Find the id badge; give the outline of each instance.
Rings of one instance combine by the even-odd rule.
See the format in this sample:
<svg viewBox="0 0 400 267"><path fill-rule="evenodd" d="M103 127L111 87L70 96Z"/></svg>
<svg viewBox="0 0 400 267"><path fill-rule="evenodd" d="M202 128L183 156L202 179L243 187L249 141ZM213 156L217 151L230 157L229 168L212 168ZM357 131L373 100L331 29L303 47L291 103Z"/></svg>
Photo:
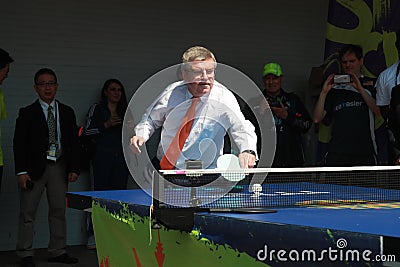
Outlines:
<svg viewBox="0 0 400 267"><path fill-rule="evenodd" d="M57 151L57 145L55 144L50 144L49 148L47 152L47 159L52 161L56 161L57 159L56 155Z"/></svg>

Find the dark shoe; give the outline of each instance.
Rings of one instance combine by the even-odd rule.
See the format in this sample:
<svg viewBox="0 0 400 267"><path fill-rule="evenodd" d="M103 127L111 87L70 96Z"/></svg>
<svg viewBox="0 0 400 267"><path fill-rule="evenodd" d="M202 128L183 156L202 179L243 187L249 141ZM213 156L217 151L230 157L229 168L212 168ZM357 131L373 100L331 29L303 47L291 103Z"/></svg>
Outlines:
<svg viewBox="0 0 400 267"><path fill-rule="evenodd" d="M20 266L23 267L35 267L34 260L33 262L33 257L31 256L26 257L22 258Z"/></svg>
<svg viewBox="0 0 400 267"><path fill-rule="evenodd" d="M73 264L78 263L78 259L73 257L71 257L66 253L65 253L61 255L56 257L52 257L48 259L48 262L59 263L69 264Z"/></svg>
<svg viewBox="0 0 400 267"><path fill-rule="evenodd" d="M96 244L94 235L90 236L89 237L87 243L87 249L96 249Z"/></svg>

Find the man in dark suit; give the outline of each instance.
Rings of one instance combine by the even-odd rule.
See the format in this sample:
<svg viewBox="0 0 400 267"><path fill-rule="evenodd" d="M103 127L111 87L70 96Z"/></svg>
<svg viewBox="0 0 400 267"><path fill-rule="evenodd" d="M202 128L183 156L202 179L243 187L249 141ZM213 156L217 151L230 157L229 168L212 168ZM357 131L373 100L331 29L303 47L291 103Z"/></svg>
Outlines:
<svg viewBox="0 0 400 267"><path fill-rule="evenodd" d="M66 251L66 220L65 216L66 206L65 196L68 188L68 182L75 182L79 174L79 148L77 140L77 132L76 117L72 108L59 102L55 98L58 86L56 74L53 70L45 68L39 70L34 77L34 88L40 98L32 104L20 109L15 128L13 149L14 148L15 171L18 177L18 185L20 189L20 206L17 248L17 255L22 258L21 266L34 266L32 245L33 241L35 217L42 194L45 189L49 206L48 218L50 231L50 238L48 250L50 255L49 262L55 262L71 264L77 263L78 259L69 256Z"/></svg>

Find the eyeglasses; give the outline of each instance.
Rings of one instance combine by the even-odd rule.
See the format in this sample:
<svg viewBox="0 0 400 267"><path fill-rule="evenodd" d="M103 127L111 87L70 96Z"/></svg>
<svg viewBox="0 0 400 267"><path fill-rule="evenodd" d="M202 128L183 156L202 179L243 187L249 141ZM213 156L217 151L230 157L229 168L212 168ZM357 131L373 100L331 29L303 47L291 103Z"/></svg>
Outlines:
<svg viewBox="0 0 400 267"><path fill-rule="evenodd" d="M49 87L53 87L57 85L57 82L52 81L52 82L43 83L45 82L40 83L35 84L40 88L46 88L47 86Z"/></svg>
<svg viewBox="0 0 400 267"><path fill-rule="evenodd" d="M215 69L213 68L209 68L211 69L191 69L190 72L191 73L195 76L202 76L205 72L207 76L213 76L215 73Z"/></svg>

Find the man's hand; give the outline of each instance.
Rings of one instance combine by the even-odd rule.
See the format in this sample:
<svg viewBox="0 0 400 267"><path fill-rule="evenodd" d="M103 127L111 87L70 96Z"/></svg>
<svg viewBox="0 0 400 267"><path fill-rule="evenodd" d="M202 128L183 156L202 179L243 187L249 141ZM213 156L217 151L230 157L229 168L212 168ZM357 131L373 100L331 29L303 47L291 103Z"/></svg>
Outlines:
<svg viewBox="0 0 400 267"><path fill-rule="evenodd" d="M243 152L238 155L240 166L243 168L253 168L255 164L256 158L256 156L250 153L246 152Z"/></svg>
<svg viewBox="0 0 400 267"><path fill-rule="evenodd" d="M327 95L332 88L335 84L333 83L334 75L335 74L330 74L324 83L316 104L314 109L313 120L314 123L318 123L322 121L326 114L325 107L325 102Z"/></svg>
<svg viewBox="0 0 400 267"><path fill-rule="evenodd" d="M68 180L69 182L73 182L77 181L79 175L76 173L72 172L68 174Z"/></svg>
<svg viewBox="0 0 400 267"><path fill-rule="evenodd" d="M363 90L363 88L359 79L354 73L350 73L351 77L351 83L348 83L352 86L358 91L361 92L359 91Z"/></svg>
<svg viewBox="0 0 400 267"><path fill-rule="evenodd" d="M278 117L284 120L288 117L288 114L287 109L281 101L280 103L280 107L276 107L272 106L271 107L272 112Z"/></svg>
<svg viewBox="0 0 400 267"><path fill-rule="evenodd" d="M335 74L330 74L324 83L322 89L321 93L327 94L332 88L332 87L336 85L336 84L333 83L334 75Z"/></svg>
<svg viewBox="0 0 400 267"><path fill-rule="evenodd" d="M141 149L140 148L146 141L143 137L139 136L133 136L130 140L130 147L133 152L138 155L141 153Z"/></svg>
<svg viewBox="0 0 400 267"><path fill-rule="evenodd" d="M20 174L22 175L18 175L18 178L17 182L19 187L25 190L27 190L26 184L27 180L31 180L30 176L27 174Z"/></svg>

